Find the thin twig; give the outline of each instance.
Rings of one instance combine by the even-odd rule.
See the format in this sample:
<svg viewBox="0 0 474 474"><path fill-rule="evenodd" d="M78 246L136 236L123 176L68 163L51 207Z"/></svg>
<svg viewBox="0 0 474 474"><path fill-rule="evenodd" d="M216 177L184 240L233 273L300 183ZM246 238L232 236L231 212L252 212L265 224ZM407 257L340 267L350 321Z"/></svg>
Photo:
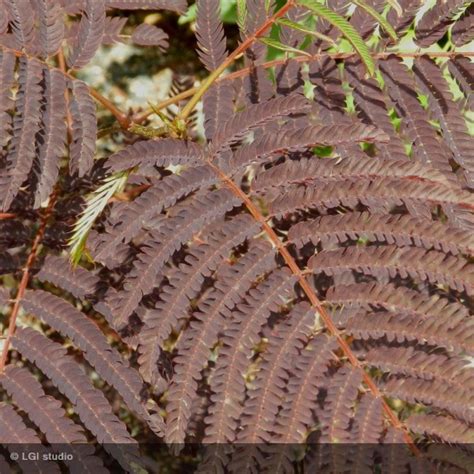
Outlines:
<svg viewBox="0 0 474 474"><path fill-rule="evenodd" d="M120 125L123 130L128 130L132 122L129 117L116 106L108 99L101 94L95 89L89 86L89 91L92 97L111 113L116 119Z"/></svg>
<svg viewBox="0 0 474 474"><path fill-rule="evenodd" d="M165 100L154 106L154 110L161 110L169 106L179 102L184 99L188 98L195 94L199 87L194 87L173 96ZM146 119L155 112L151 107L143 111L136 114L132 116L131 122L139 124L146 120Z"/></svg>
<svg viewBox="0 0 474 474"><path fill-rule="evenodd" d="M0 213L0 220L8 219L17 217L16 216L16 214L12 213Z"/></svg>
<svg viewBox="0 0 474 474"><path fill-rule="evenodd" d="M108 99L91 86L87 86L92 97L112 114L119 123L123 130L127 130L131 122L126 113L123 112ZM62 51L58 53L58 68L53 67L45 61L41 60L40 59L29 55L22 51L11 48L5 47L2 44L1 48L12 52L17 57L25 57L28 59L33 59L43 64L50 69L55 69L61 72L63 75L72 80L77 80L67 69Z"/></svg>
<svg viewBox="0 0 474 474"><path fill-rule="evenodd" d="M28 285L31 269L36 259L39 246L45 233L47 224L51 215L58 196L57 188L51 193L49 203L41 218L40 225L32 245L27 261L23 270L22 276L16 296L13 301L13 305L9 319L8 332L4 342L2 353L0 359L0 374L2 373L5 367L12 338L16 328L16 323L21 301Z"/></svg>

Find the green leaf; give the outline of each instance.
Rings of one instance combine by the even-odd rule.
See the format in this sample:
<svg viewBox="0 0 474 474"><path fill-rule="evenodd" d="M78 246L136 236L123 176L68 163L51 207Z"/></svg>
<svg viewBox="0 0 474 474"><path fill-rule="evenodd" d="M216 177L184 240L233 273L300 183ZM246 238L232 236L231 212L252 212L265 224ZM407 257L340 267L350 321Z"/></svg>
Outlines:
<svg viewBox="0 0 474 474"><path fill-rule="evenodd" d="M197 12L197 6L198 5L194 4L189 7L187 11L179 17L178 22L179 25L183 25L187 23L190 23L196 20Z"/></svg>
<svg viewBox="0 0 474 474"><path fill-rule="evenodd" d="M226 23L236 24L236 9L235 0L220 0L221 8L221 19ZM190 6L186 12L179 17L178 22L179 25L183 25L187 23L195 22L197 15L197 4L195 3Z"/></svg>
<svg viewBox="0 0 474 474"><path fill-rule="evenodd" d="M312 30L304 26L285 18L280 18L282 19L278 19L276 23L293 29L301 32L305 34L313 36L330 43L336 47L336 42L330 37L320 33Z"/></svg>
<svg viewBox="0 0 474 474"><path fill-rule="evenodd" d="M387 3L396 11L398 16L402 16L403 12L403 10L402 8L397 0L387 0Z"/></svg>
<svg viewBox="0 0 474 474"><path fill-rule="evenodd" d="M311 54L310 54L305 51L286 45L283 44L277 40L270 38L258 38L259 41L265 44L270 47L290 53L296 53L300 55L305 55L311 58Z"/></svg>
<svg viewBox="0 0 474 474"><path fill-rule="evenodd" d="M221 0L220 3L221 14L221 18L224 23L236 24L237 22L236 0Z"/></svg>
<svg viewBox="0 0 474 474"><path fill-rule="evenodd" d="M375 65L370 52L364 41L355 29L347 20L328 8L314 0L297 0L297 5L305 7L312 11L316 15L321 17L340 30L341 32L351 44L359 55L364 63L370 75L373 76L375 72Z"/></svg>
<svg viewBox="0 0 474 474"><path fill-rule="evenodd" d="M237 23L241 31L245 31L246 20L247 16L247 11L246 0L238 0L236 1L237 13Z"/></svg>
<svg viewBox="0 0 474 474"><path fill-rule="evenodd" d="M359 0L355 0L351 2L363 9L379 23L385 30L394 41L398 40L397 34L388 21L373 8L370 6Z"/></svg>
<svg viewBox="0 0 474 474"><path fill-rule="evenodd" d="M121 192L124 188L131 170L125 170L117 173L105 179L103 184L86 198L86 207L75 224L72 236L68 242L70 249L70 261L75 266L78 264L84 252L87 237L97 217L101 214L111 197L118 192Z"/></svg>

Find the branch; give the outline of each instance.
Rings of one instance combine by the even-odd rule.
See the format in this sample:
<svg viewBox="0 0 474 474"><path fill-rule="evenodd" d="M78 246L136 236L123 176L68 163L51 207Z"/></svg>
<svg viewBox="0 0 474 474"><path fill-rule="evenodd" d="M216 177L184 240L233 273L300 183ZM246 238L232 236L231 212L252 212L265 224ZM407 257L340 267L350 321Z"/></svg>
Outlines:
<svg viewBox="0 0 474 474"><path fill-rule="evenodd" d="M252 201L240 188L234 181L209 159L205 161L215 172L223 183L231 190L233 194L240 198L256 221L261 225L262 229L278 251L293 274L297 277L299 285L311 303L312 306L321 317L330 334L336 339L344 355L354 367L358 368L362 373L364 382L375 397L381 399L384 412L392 425L397 429L402 430L405 441L415 455L420 455L419 450L415 445L407 429L393 412L375 383L354 354L342 334L335 325L327 311L306 279L305 272L300 269L284 244Z"/></svg>
<svg viewBox="0 0 474 474"><path fill-rule="evenodd" d="M109 100L98 92L95 88L89 87L89 91L92 97L111 113L116 119L120 125L123 130L128 130L132 122L127 115L127 114L123 112Z"/></svg>
<svg viewBox="0 0 474 474"><path fill-rule="evenodd" d="M39 246L45 233L47 224L52 213L58 196L58 188L56 188L50 196L49 203L41 218L40 225L32 245L27 261L23 270L22 276L16 296L13 301L13 305L9 319L8 332L3 346L3 350L0 359L0 374L3 373L6 363L9 349L16 327L16 323L21 301L28 285L30 274L33 264L35 263Z"/></svg>
<svg viewBox="0 0 474 474"><path fill-rule="evenodd" d="M119 123L122 129L127 130L131 123L131 122L126 113L123 112L109 100L92 87L88 85L89 92L91 96L112 114ZM72 80L77 80L71 73L67 72L63 54L62 51L57 54L59 68L53 67L45 61L41 60L38 58L29 55L24 52L1 45L0 48L10 51L17 57L25 57L29 59L33 59L45 65L49 69L55 69L61 72L66 77Z"/></svg>

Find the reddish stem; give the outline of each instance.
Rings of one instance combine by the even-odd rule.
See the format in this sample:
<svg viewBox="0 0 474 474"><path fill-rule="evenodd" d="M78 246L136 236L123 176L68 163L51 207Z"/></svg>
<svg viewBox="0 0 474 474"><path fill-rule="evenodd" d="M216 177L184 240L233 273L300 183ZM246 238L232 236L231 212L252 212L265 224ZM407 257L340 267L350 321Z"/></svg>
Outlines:
<svg viewBox="0 0 474 474"><path fill-rule="evenodd" d="M123 130L128 130L132 122L129 117L116 106L112 102L102 95L96 90L90 87L89 86L89 91L92 96L98 102L112 114L116 119L120 125Z"/></svg>
<svg viewBox="0 0 474 474"><path fill-rule="evenodd" d="M40 226L34 240L25 266L23 270L22 276L16 296L13 302L13 305L9 320L8 332L4 344L2 353L0 359L0 375L3 371L7 361L8 353L16 327L16 323L21 301L26 290L29 280L31 270L37 256L37 252L45 232L48 220L52 213L57 197L57 192L55 189L50 197L50 201L42 216Z"/></svg>
<svg viewBox="0 0 474 474"><path fill-rule="evenodd" d="M120 125L125 130L127 130L131 123L131 122L127 115L123 112L108 99L101 94L95 89L89 86L88 86L91 96L112 114L116 118ZM61 50L57 55L59 68L56 68L59 70L67 77L72 80L77 79L67 70L63 53ZM24 52L2 46L2 49L9 50L17 57L23 57L32 58ZM34 59L42 63L51 70L52 68L48 63L35 57Z"/></svg>
<svg viewBox="0 0 474 474"><path fill-rule="evenodd" d="M306 295L317 312L321 317L330 333L337 341L344 354L352 365L361 371L365 384L376 398L380 398L382 402L383 410L393 426L403 432L404 440L415 455L420 454L418 449L415 445L408 431L403 425L387 403L379 389L368 373L364 370L362 365L352 351L349 345L332 320L330 316L317 296L306 278L305 273L300 269L283 242L279 238L273 229L249 197L240 188L237 184L218 167L209 160L206 161L216 173L221 181L238 197L242 200L249 211L254 218L261 226L292 272L298 279L298 283Z"/></svg>

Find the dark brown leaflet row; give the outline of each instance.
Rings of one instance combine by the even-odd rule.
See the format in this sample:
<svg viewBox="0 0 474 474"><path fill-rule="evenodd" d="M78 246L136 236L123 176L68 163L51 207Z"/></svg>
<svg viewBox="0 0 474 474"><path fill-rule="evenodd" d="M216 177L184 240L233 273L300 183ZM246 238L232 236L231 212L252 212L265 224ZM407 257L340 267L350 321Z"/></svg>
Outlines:
<svg viewBox="0 0 474 474"><path fill-rule="evenodd" d="M292 227L288 234L288 239L300 247L311 241L315 246L320 242L323 247L329 247L337 243L343 243L349 241L356 241L362 237L370 242L385 242L390 245L394 243L400 246L412 246L422 247L428 250L432 248L456 255L460 252L472 254L474 250L474 242L471 233L461 229L453 228L437 222L432 222L408 215L384 215L354 212L345 214L323 216L313 220L304 221Z"/></svg>
<svg viewBox="0 0 474 474"><path fill-rule="evenodd" d="M8 209L20 186L26 179L35 159L35 144L31 137L36 135L40 129L40 104L42 91L40 84L42 79L43 69L40 63L35 60L30 61L21 58L18 66L19 84L19 91L15 103L16 113L13 119L12 128L13 135L9 147L9 152L7 158L7 172L3 171L1 191L3 211Z"/></svg>
<svg viewBox="0 0 474 474"><path fill-rule="evenodd" d="M458 20L452 29L452 33L453 43L457 46L461 46L467 44L474 39L473 15L474 9L474 4L471 3Z"/></svg>
<svg viewBox="0 0 474 474"><path fill-rule="evenodd" d="M99 47L104 33L106 13L105 10L105 0L85 0L85 8L84 13L81 17L77 36L74 41L71 55L68 58L68 64L69 68L80 68L85 66L92 58Z"/></svg>
<svg viewBox="0 0 474 474"><path fill-rule="evenodd" d="M474 153L469 143L471 139L468 130L467 125L462 112L453 98L448 85L436 64L429 58L423 57L414 63L414 71L416 78L421 90L428 96L432 111L433 118L439 121L445 143L449 146L454 156L454 159L463 171L466 182L469 187L473 187L472 178L474 163Z"/></svg>
<svg viewBox="0 0 474 474"><path fill-rule="evenodd" d="M15 56L11 51L0 51L0 60L2 65L1 86L5 91L2 119L4 123L2 130L5 155L7 166L0 171L0 194L2 198L2 208L8 211L21 186L32 172L37 183L35 194L35 206L39 207L50 194L57 178L61 161L66 153L66 144L67 140L65 118L67 109L64 95L68 90L71 95L71 100L68 105L72 120L72 141L70 147L70 167L72 172L78 172L82 176L91 169L95 150L96 122L94 101L90 95L87 86L79 80L67 80L60 71L45 67L43 63L35 59L19 58L17 68L19 89L14 101L10 99L10 89L15 83ZM9 116L14 113L13 121Z"/></svg>
<svg viewBox="0 0 474 474"><path fill-rule="evenodd" d="M61 472L58 464L53 461L49 461L43 462L42 455L50 450L40 444L41 440L36 434L34 430L26 426L21 417L14 409L11 405L4 403L0 403L0 442L4 444L13 442L19 445L22 443L28 443L31 445L38 445L38 451L41 455L41 459L35 459L31 460L23 459L23 454L19 459L18 463L22 470L29 470L33 469L39 473L51 472L58 474ZM10 470L9 465L3 458L2 460L6 466L6 473ZM15 456L17 452L11 448Z"/></svg>
<svg viewBox="0 0 474 474"><path fill-rule="evenodd" d="M139 455L135 441L130 436L124 424L114 415L110 406L102 392L92 386L86 374L71 356L66 355L65 350L60 344L53 342L40 333L29 328L18 330L14 338L14 347L27 358L36 364L52 381L63 394L70 399L81 418L89 420L88 427L101 443L108 447L111 455L116 457L120 464L127 470L130 461L137 460Z"/></svg>
<svg viewBox="0 0 474 474"><path fill-rule="evenodd" d="M185 384L184 374L180 368L182 363L187 360L193 361L192 366L196 365L196 367L191 370L196 371L201 370L202 366L197 364L197 359L199 358L192 356L197 354L198 346L190 345L191 341L195 341L199 338L197 330L202 322L201 320L202 316L200 316L198 311L195 315L197 319L196 324L191 323L190 328L185 330L185 332L182 336L181 334L182 342L178 341L177 348L178 352L177 353L176 364L175 369L179 371L176 375L176 381L172 380L170 391L170 396L172 399L170 407L171 412L173 417L170 420L171 426L173 427L169 435L169 441L182 440L183 438L178 437L177 433L181 433L182 437L185 431L186 421L191 415L191 414L186 407L192 406L191 399L188 397L193 397L192 391L197 389L197 380L196 375L192 375L191 373L186 373L186 378L187 382ZM373 173L370 167L368 170L366 164L360 164L359 168L355 168L356 161L353 166L348 160L348 166L340 169L345 171L343 171L343 175L345 179L349 178L344 176L344 173L348 173L348 176L352 178L352 180L360 176L362 170L367 176L368 181L376 179L375 177L379 175L381 171L383 176L389 177L395 175L399 176L400 183L406 181L408 185L412 180L413 182L410 185L415 191L416 187L416 182L413 181L413 177L417 175L424 176L424 180L428 179L433 181L433 185L435 183L441 184L446 187L446 191L441 195L445 196L442 199L447 202L452 203L459 202L460 206L466 205L470 205L471 197L466 193L460 191L455 188L454 189L450 183L450 180L446 180L444 176L433 168L424 166L415 162L416 163L411 163L407 161L400 162L394 161L389 160L387 163L383 162L375 167ZM454 288L460 291L468 290L472 284L471 278L467 272L465 278L456 270L450 270L449 267L443 267L443 272L451 272L453 277L434 274L428 272L427 274L423 268L423 274L417 273L416 274L417 270L410 270L410 265L416 267L416 261L420 261L421 258L427 256L424 251L422 255L420 252L420 259L414 259L415 256L412 250L407 256L405 260L410 263L407 268L404 264L400 263L401 267L397 267L398 264L395 263L396 273L389 271L388 276L394 277L398 271L402 277L407 270L409 272L407 273L416 277L420 276L422 281L427 278L431 282L435 282L439 281L454 285ZM451 247L451 242L445 244L447 245L438 244L438 240L444 236L442 231L443 227L440 227L440 233L438 239L435 239L437 243L429 244L427 240L425 244L424 242L423 237L425 233L421 230L422 226L419 230L420 232L420 237L398 238L393 239L390 237L386 237L390 243L396 243L403 246L420 245L424 246L425 245L430 249L433 245L441 250L457 254L458 252ZM364 407L358 416L364 419L364 423L368 423L371 419L370 424L374 426L374 430L372 434L375 436L376 431L375 426L379 426L378 430L381 430L380 425L382 418L379 416L375 416L374 407L376 402L366 397L361 402L361 410L363 406ZM295 178L291 176L293 175L286 170L282 174L275 172L271 175L267 175L273 177L268 179L268 183L274 186L279 185L283 188L288 187L287 182L290 181L297 182L299 178L295 174ZM324 178L324 172L327 172L328 170L324 165L322 161L320 167L315 169L314 173L315 177L314 179L314 183L317 184ZM401 215L394 215L392 220L388 219L384 219L383 222L388 222L388 225L391 229L386 231L390 233L392 230L391 226L398 222L396 217L405 219L407 223L410 222L408 215L399 214ZM301 167L301 182L300 186L311 188L312 184L312 180L305 176L305 168ZM216 419L214 415L218 413L212 407L210 412L215 414L208 419L209 427L209 433L214 436L214 428ZM451 343L450 345L446 346L446 344L442 342L442 330L440 333L440 328L438 328L433 331L438 331L439 335L438 339L435 339L435 343L440 344L443 346L450 348L454 345ZM206 331L206 338L209 337L211 337L210 339L205 339L204 344L209 344L207 345L212 346L216 343L212 341L216 336L212 332L213 336L212 337L208 331ZM209 318L206 324L213 324L213 319L210 318L213 313L211 309L212 304L208 307L205 306ZM178 380L182 384L181 389L183 391L180 396L175 395L175 390L177 390L178 385L174 389L174 383L178 384ZM235 421L229 420L222 426L226 426L225 430L229 430L229 426L234 430L235 425ZM429 220L427 220L425 216L422 217L420 216L415 218L419 220L421 225L425 222L428 229L429 227ZM328 184L338 176L338 174L332 177L333 172L330 171L328 177ZM359 214L353 214L353 222L358 224L359 222L357 218L361 218ZM362 457L356 462L364 464L364 463L368 462L366 458ZM359 429L354 429L354 435L356 438L361 435ZM181 404L177 401L182 399L186 400L182 408L179 408ZM233 431L228 432L225 439L229 436L235 436ZM351 439L349 434L343 429L344 436L347 436L347 439ZM154 320L155 318L158 323L159 319L159 314L155 312ZM459 228L459 231L453 230L453 232L460 232L459 236L463 235L463 230ZM348 331L354 334L360 334L357 332L353 332L351 325ZM233 416L239 417L238 413L240 412L241 408L239 408ZM424 329L419 328L422 334L428 336ZM213 330L218 330L218 329L222 323L221 321ZM456 344L461 344L461 345L465 344L458 339L457 340ZM438 268L439 264L433 263L433 268ZM378 340L379 336L374 334L374 341ZM270 370L277 370L276 366L272 365ZM257 177L256 183L262 183L259 177ZM374 205L377 205L377 197L374 197ZM383 248L378 249L372 249L375 251L382 252ZM444 258L444 254L441 252L439 252L440 258ZM374 273L378 277L386 274L378 273ZM381 260L378 258L373 259L379 264ZM463 266L462 257L459 261L459 265ZM166 311L166 305L162 305L162 310ZM265 360L267 352L263 353L263 360ZM319 138L313 138L314 142L317 143ZM366 162L370 164L370 158L366 158ZM359 235L363 235L366 233L362 230ZM328 425L332 426L335 424L331 421ZM415 292L411 297L417 296L417 292ZM235 462L239 463L237 454ZM403 227L402 229L408 233L410 232ZM201 358L210 357L204 355L204 352ZM429 255L439 255L435 252ZM357 392L352 396L357 398ZM253 415L250 415L250 421L254 422L251 417ZM279 167L271 168L271 171L278 168ZM269 356L271 352L270 348L266 350L270 351L268 354ZM264 404L268 408L272 405ZM460 238L467 238L467 232L464 237ZM236 152L237 154L239 149L237 146ZM366 438L369 440L378 438ZM374 219L378 216L373 214ZM331 170L335 168L329 167L329 170ZM365 214L372 217L370 213ZM297 160L295 160L295 167L297 163ZM224 356L225 352L222 352L222 356ZM266 371L262 368L262 373ZM316 159L315 166L318 164ZM281 209L280 204L277 208ZM468 335L467 334L464 330L464 335ZM179 271L174 273L178 275ZM175 279L175 276L172 276L173 280ZM216 301L211 298L210 302L211 301ZM458 337L453 334L452 338L453 337ZM244 414L245 412L245 403L244 405ZM256 188L263 187L260 185ZM454 275L456 275L455 279L453 280ZM208 353L209 348L205 351ZM246 369L240 368L241 371ZM317 131L317 127L313 130ZM349 218L347 222L351 222ZM359 257L355 260L359 261ZM320 268L320 264L316 267ZM235 398L234 394L231 398ZM278 179L282 180L279 183ZM378 222L375 219L374 223ZM189 371L191 366L190 365L188 369ZM237 118L233 120L236 122ZM438 201L440 198L434 200ZM436 246L441 245L440 248ZM217 378L217 371L215 376ZM211 375L211 382L213 379ZM212 381L211 383L211 390L212 388ZM324 144L324 139L322 139L322 140ZM351 217L349 214L347 217ZM331 216L327 216L328 219ZM442 225L440 222L438 225ZM388 251L391 248L387 248ZM254 313L254 319L256 313ZM433 341L430 338L429 341ZM191 357L188 360L187 357ZM255 418L259 420L259 417ZM267 433L264 430L263 433ZM208 439L214 439L213 437ZM173 213L170 214L172 217ZM325 269L324 265L322 268ZM288 131L292 130L290 128ZM323 255L321 253L321 258ZM169 302L171 300L166 300ZM199 353L201 350L199 348ZM219 356L217 360L219 361ZM251 397L249 400L253 399ZM244 431L241 432L244 433L246 432ZM243 434L239 436L244 436ZM145 159L148 161L148 158ZM265 188L265 185L262 186ZM357 234L354 236L357 237ZM215 276L218 278L218 275ZM220 351L217 353L220 354ZM225 433L226 431L221 432ZM360 169L361 171L357 171ZM451 193L453 193L451 197ZM216 401L218 400L216 397ZM232 411L234 412L234 408ZM358 426L357 424L354 426ZM188 364L189 362L185 363Z"/></svg>
<svg viewBox="0 0 474 474"><path fill-rule="evenodd" d="M168 35L164 31L157 27L153 25L141 24L133 32L131 38L132 42L138 45L147 46L157 46L160 50L164 51L168 48L169 44L168 39Z"/></svg>
<svg viewBox="0 0 474 474"><path fill-rule="evenodd" d="M102 44L109 44L116 41L127 41L119 36L124 24L120 17L105 16L112 9L168 9L174 11L183 11L186 3L182 0L133 1L111 2L104 0L2 0L2 20L5 24L0 24L0 44L44 59L56 55L65 43L72 49L68 59L68 66L77 70L87 65ZM163 30L152 25L140 24L132 33L131 41L138 45L156 46L166 50L168 36ZM80 15L72 25L67 24L66 15ZM7 31L10 22L11 32Z"/></svg>
<svg viewBox="0 0 474 474"><path fill-rule="evenodd" d="M208 71L213 71L227 58L226 44L226 40L220 15L220 2L217 0L206 0L199 2L196 21L196 36L199 48L198 53L201 61ZM212 138L219 123L228 121L232 115L233 111L232 95L233 91L229 84L216 84L203 96L203 109L205 116L206 137Z"/></svg>
<svg viewBox="0 0 474 474"><path fill-rule="evenodd" d="M421 47L426 47L438 41L445 33L450 25L454 24L454 18L457 12L462 10L465 3L461 0L448 0L444 2L436 2L423 16L417 24L415 29L415 33L417 40L417 44Z"/></svg>
<svg viewBox="0 0 474 474"><path fill-rule="evenodd" d="M205 95L206 143L168 138L137 142L108 157L102 165L109 173L135 168L138 178L130 181L131 201L111 204L97 222L88 245L93 260L71 271L65 259L45 246L22 301L21 323L35 327L16 330L10 364L0 379L8 404L0 408L2 424L18 423L18 439L95 438L125 470L139 455L131 433L136 426L147 440L163 440L178 449L183 442L234 443L237 449L212 458L213 469L231 472L291 472L296 453L258 444L245 449L237 443L302 443L313 440L333 443L368 444L403 442L403 432L390 426L381 398L368 391L368 373L414 439L422 441L472 442L472 400L462 386L472 384L472 369L465 361L474 353L470 295L474 285L472 269L472 196L467 188L472 167L464 112L473 80L468 65L460 58L448 63L446 72L429 58L417 58L410 69L394 57L379 60L380 78L369 79L357 58L339 64L332 59L311 61L307 69L294 59L277 65L273 79L260 65L267 49L260 43L245 51L246 63L254 69L242 80L218 82ZM55 157L65 152L64 96L50 93L68 87L73 121L69 166L71 172L97 182L92 168L97 123L87 87L36 60L20 58L20 93L13 103L9 95L16 60L3 51L0 81L0 131L16 182L6 192L15 213L26 191L11 196L29 175L40 169L34 200L38 208L48 196L60 171ZM77 15L76 30L68 39L80 39L68 59L77 68L88 62L103 41L116 41L122 26L104 14L112 8L185 8L182 1L127 0L102 2L62 1L66 13ZM377 452L351 447L348 457L329 444L305 459L308 466L337 471L372 471L376 459L397 473L428 469L426 458L402 460L387 451ZM198 2L198 43L204 63L212 71L225 57L225 43L215 1ZM51 30L15 14L16 39L29 51L36 24L43 37L41 58L53 51L61 36L56 9L41 11ZM336 338L325 329L321 312L308 304L308 298L297 284L301 271L329 313L360 367L351 367ZM420 30L430 23L436 38L450 27L455 1L441 11L437 5L418 29L421 41L430 41ZM273 2L250 1L243 36L248 35L273 12ZM29 237L13 239L13 246L1 236L1 261L8 273L20 266L17 248ZM358 6L349 21L367 37L377 22ZM166 41L160 31L143 24L134 31L135 40L145 43ZM420 2L400 1L406 13L392 22L401 31L411 22ZM83 456L81 470L100 470L103 457L91 450ZM33 151L23 132L15 133L27 113L38 144ZM464 100L454 100L444 74L450 73L458 83ZM301 34L283 29L282 38L301 46ZM441 466L462 468L461 460L446 456ZM61 409L67 398L74 408L74 422ZM428 112L418 100L419 93L426 93L432 103ZM344 15L349 2L331 2L333 7ZM302 93L313 84L315 100L308 100ZM354 113L345 107L349 89L354 102ZM17 411L33 422L35 431L18 418ZM127 423L119 420L120 408L127 406ZM123 453L107 441L126 443ZM281 257L288 248L291 272ZM304 8L289 14L294 19L305 15ZM328 34L336 38L339 32L326 24ZM379 1L370 3L379 12L384 5ZM12 232L23 233L13 220ZM56 417L60 420L60 429L50 423ZM326 45L315 41L314 52ZM3 291L0 302L12 296ZM433 15L442 11L440 23Z"/></svg>
<svg viewBox="0 0 474 474"><path fill-rule="evenodd" d="M47 439L54 447L56 443L66 445L74 443L83 443L81 447L76 448L72 446L66 450L72 454L75 461L67 463L72 472L101 473L106 471L100 458L93 456L94 449L86 444L87 440L80 427L67 417L59 401L45 394L41 385L29 371L23 368L15 367L8 367L0 382L10 396L14 398L19 408L29 413L33 422L46 434Z"/></svg>
<svg viewBox="0 0 474 474"><path fill-rule="evenodd" d="M196 27L196 35L198 43L200 49L199 54L200 59L205 66L210 71L215 70L225 59L227 54L226 49L226 43L222 23L220 19L220 5L219 1L213 0L205 0L198 3Z"/></svg>
<svg viewBox="0 0 474 474"><path fill-rule="evenodd" d="M343 249L322 251L308 260L308 268L331 276L345 273L348 269L365 274L372 274L382 281L391 276L398 274L403 278L410 277L435 284L446 285L460 292L465 292L470 296L474 290L474 270L463 258L459 259L434 250L428 251L422 249L409 247L401 249L393 245L379 246L357 247L353 246Z"/></svg>
<svg viewBox="0 0 474 474"><path fill-rule="evenodd" d="M18 208L15 185L18 189L30 173L36 175L36 183L28 191L35 191L35 206L40 207L49 196L57 179L60 165L67 153L66 112L69 108L72 127L69 163L71 174L82 176L90 171L95 151L97 124L94 102L86 85L33 58L26 58L17 51L2 50L0 54L1 123L2 167L2 206L9 209L14 197L13 210ZM49 293L32 293L23 300L24 307L64 336L69 337L83 350L83 355L128 402L153 431L160 433L162 422L155 402L147 397L142 380L110 346L109 342L96 325L71 305ZM112 412L101 392L91 393L87 374L81 375L85 363L77 364L71 359L67 368L48 365L46 346L52 351L51 363L57 364L57 351L63 348L43 345L40 352L45 360L37 363L47 377L58 383L60 389L76 406L76 411L82 422L96 437L97 441L108 446L109 453L127 469L139 459L137 455L128 456L127 447L123 452L112 444L132 441L125 427ZM39 11L27 9L26 2L12 0L8 5L12 9L19 7L11 25L18 43L8 43L9 32L3 37L10 46L44 58L55 54L63 41L64 19L61 4L47 0L34 2ZM21 411L35 410L30 416L51 443L64 443L72 442L87 443L91 435L83 436L84 425L78 425L76 438L55 436L55 417L61 416L61 401L41 395L41 386L26 368L21 372L8 372L9 379L2 384ZM78 42L68 59L72 67L81 67L89 61L102 41L103 22L105 18L104 2L83 2L76 14L84 8L80 22L73 25L71 31L77 26ZM60 286L67 286L74 296L81 298L95 293L98 279L79 269L74 276L67 272L67 262L61 259L48 258L49 268L45 265L39 275ZM103 468L101 458L93 456L94 447L85 445L69 451L80 459L70 466L72 472L109 472ZM166 45L166 36L157 28L150 33L139 27L134 33L133 42ZM28 340L23 358L35 362L34 342ZM39 438L27 435L33 431L25 429L22 441L38 442ZM168 2L166 6L172 9L184 7L182 2ZM21 440L23 422L16 421L19 437L9 441ZM2 307L7 302L8 294L2 287ZM15 349L20 347L21 332L17 331ZM68 322L61 319L62 311L72 317ZM18 265L7 261L8 272ZM32 338L39 343L39 333L31 333ZM47 412L51 408L52 412L41 419L40 414ZM2 254L2 263L12 257ZM144 8L159 6L149 2ZM38 406L32 404L28 397L33 397ZM64 101L66 90L69 95L69 102ZM31 30L37 12L38 21ZM84 280L80 281L77 274L82 274ZM53 463L48 469L58 468ZM17 82L20 86L15 97ZM75 382L67 380L69 374Z"/></svg>

